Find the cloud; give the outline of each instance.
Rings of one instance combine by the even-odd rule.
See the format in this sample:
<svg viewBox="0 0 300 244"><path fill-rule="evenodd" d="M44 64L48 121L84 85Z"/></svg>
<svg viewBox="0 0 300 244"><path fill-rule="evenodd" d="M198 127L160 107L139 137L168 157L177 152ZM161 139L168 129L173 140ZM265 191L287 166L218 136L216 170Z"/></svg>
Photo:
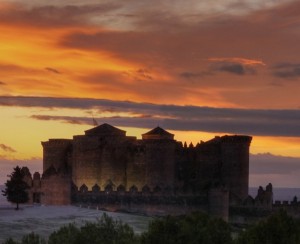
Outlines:
<svg viewBox="0 0 300 244"><path fill-rule="evenodd" d="M212 62L216 62L235 63L243 65L251 66L262 65L267 65L261 60L249 59L237 57L222 58L222 57L220 58L209 58L208 61Z"/></svg>
<svg viewBox="0 0 300 244"><path fill-rule="evenodd" d="M250 180L250 186L258 186L260 185L265 186L270 182L276 187L299 187L300 169L300 158L294 157L290 157L275 155L268 153L262 154L250 154L249 176Z"/></svg>
<svg viewBox="0 0 300 244"><path fill-rule="evenodd" d="M216 71L232 73L238 75L252 74L256 73L254 66L264 66L265 64L264 62L260 60L248 59L244 58L235 57L231 58L209 58L208 60L209 62L213 62L213 64L211 67L212 70Z"/></svg>
<svg viewBox="0 0 300 244"><path fill-rule="evenodd" d="M9 4L5 6L0 9L1 14L0 16L0 20L2 23L22 25L36 26L41 27L51 27L80 26L90 24L91 26L92 22L91 17L101 14L108 13L111 11L118 9L121 5L114 3L86 4L76 5L72 4L68 5L45 5L31 6L29 7L23 4L17 3L19 4Z"/></svg>
<svg viewBox="0 0 300 244"><path fill-rule="evenodd" d="M8 85L4 82L0 81L0 85Z"/></svg>
<svg viewBox="0 0 300 244"><path fill-rule="evenodd" d="M56 69L48 67L46 67L45 70L46 70L53 73L57 74L61 74L61 72L60 72Z"/></svg>
<svg viewBox="0 0 300 244"><path fill-rule="evenodd" d="M99 111L98 120L120 126L127 126L145 128L151 128L159 123L167 129L189 131L201 131L240 134L296 137L300 136L300 110L273 110L251 109L218 108L194 106L187 106L169 105L145 103L139 103L127 101L119 101L100 99L66 98L36 97L18 97L0 96L0 105L5 106L37 107L52 108L67 108L84 110L95 109ZM72 123L89 123L85 118L61 116L47 116L33 115L34 119L46 120L50 119L64 121L72 121ZM102 117L101 114L105 111L111 111L130 114L119 117Z"/></svg>
<svg viewBox="0 0 300 244"><path fill-rule="evenodd" d="M197 72L195 72L186 71L179 74L179 75L184 78L188 79L199 78L211 75L213 75L213 72L209 71Z"/></svg>
<svg viewBox="0 0 300 244"><path fill-rule="evenodd" d="M40 16L45 23L40 26L47 33L48 27L55 26L63 18L61 25L72 25L79 28L67 28L63 30L51 29L48 35L54 37L50 43L55 49L53 53L59 55L41 67L53 67L66 71L68 75L59 77L59 80L36 73L15 79L18 73L8 80L10 89L6 94L39 94L51 96L65 96L100 97L109 99L118 92L121 99L129 98L135 101L144 101L153 102L154 96L157 103L197 104L219 106L264 107L296 107L292 99L297 87L288 87L280 102L277 95L279 89L274 86L270 88L270 74L266 74L264 64L271 65L289 57L293 60L297 60L299 37L294 29L290 29L294 20L298 19L297 10L298 4L294 3L289 5L272 1L262 4L249 1L238 6L234 6L234 13L230 11L231 4L223 1L206 5L207 1L176 2L172 7L169 1L150 3L143 1L133 1L103 12L93 12L86 1L77 5L71 0L66 6L65 1L59 5L57 1L51 6L20 7L21 12L35 13L36 19ZM48 86L29 86L28 83L33 83L38 76L44 78ZM127 16L130 15L130 25L117 16ZM203 18L202 13L209 8L215 9ZM252 99L254 93L263 93L262 98ZM105 57L112 58L107 66ZM81 23L92 25L80 28ZM135 72L139 70L147 70L147 73ZM18 14L13 14L12 23ZM241 9L246 9L247 14L242 13ZM52 18L57 18L54 22L48 20ZM259 74L254 78L250 74ZM258 8L262 11L252 11ZM117 0L109 3L116 4ZM171 25L175 27L167 30ZM65 61L61 62L62 55ZM285 27L279 28L284 23ZM54 14L51 18L51 10ZM77 58L77 62L71 62ZM179 12L178 6L182 7Z"/></svg>
<svg viewBox="0 0 300 244"><path fill-rule="evenodd" d="M250 169L250 174L265 174L263 175L269 174L273 175L274 174L282 174L286 175L291 174L294 172L298 172L300 175L300 158L292 157L281 156L277 155L273 155L269 153L266 153L262 154L254 154L250 155L250 162L251 160Z"/></svg>
<svg viewBox="0 0 300 244"><path fill-rule="evenodd" d="M1 149L6 152L13 153L15 153L17 151L11 147L4 144L0 144L0 149Z"/></svg>
<svg viewBox="0 0 300 244"><path fill-rule="evenodd" d="M67 116L58 116L40 115L33 115L29 117L37 120L46 121L61 121L70 124L90 124L91 121L90 118L71 117Z"/></svg>
<svg viewBox="0 0 300 244"><path fill-rule="evenodd" d="M300 64L296 63L280 63L282 64L278 64L273 67L273 74L275 77L284 78L284 79L289 78L296 78L300 77Z"/></svg>
<svg viewBox="0 0 300 244"><path fill-rule="evenodd" d="M213 70L220 71L222 71L235 74L238 75L244 75L246 74L246 70L244 66L240 64L234 63L220 63L216 65L214 65Z"/></svg>

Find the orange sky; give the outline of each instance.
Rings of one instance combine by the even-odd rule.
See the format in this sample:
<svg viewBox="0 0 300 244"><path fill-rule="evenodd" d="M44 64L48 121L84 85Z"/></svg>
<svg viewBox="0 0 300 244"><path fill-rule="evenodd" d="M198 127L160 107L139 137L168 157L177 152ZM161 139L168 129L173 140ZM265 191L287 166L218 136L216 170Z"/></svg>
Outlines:
<svg viewBox="0 0 300 244"><path fill-rule="evenodd" d="M216 135L231 134L248 134L254 136L251 148L251 154L269 154L282 157L282 163L288 166L290 157L300 158L300 111L299 94L300 86L299 31L300 1L283 0L277 3L273 1L241 1L234 0L212 1L173 1L158 1L132 0L125 3L118 1L98 1L88 0L76 5L73 1L17 1L0 0L0 104L1 118L0 139L0 163L15 165L16 160L31 162L36 160L41 162L42 152L40 142L49 138L70 138L76 134L81 134L90 127L93 115L100 123L108 122L126 129L128 135L138 136L158 124L174 133L177 140L196 143L201 140L208 140ZM300 186L300 180L289 181L289 186ZM284 185L284 179L276 176L277 184ZM253 185L266 183L252 181ZM300 166L294 170L300 173Z"/></svg>

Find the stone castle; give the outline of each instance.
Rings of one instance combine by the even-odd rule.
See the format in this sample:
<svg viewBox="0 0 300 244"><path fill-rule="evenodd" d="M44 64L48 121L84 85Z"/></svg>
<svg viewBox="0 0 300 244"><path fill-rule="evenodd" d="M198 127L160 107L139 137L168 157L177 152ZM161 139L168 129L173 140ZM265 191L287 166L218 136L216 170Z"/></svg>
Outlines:
<svg viewBox="0 0 300 244"><path fill-rule="evenodd" d="M228 216L228 206L248 198L249 163L249 147L252 139L250 136L238 135L217 137L205 142L201 141L196 145L179 142L174 139L174 135L159 127L152 130L142 135L142 139L130 136L126 136L126 132L108 124L103 124L86 131L84 135L77 135L70 139L51 139L42 143L43 149L43 174L35 173L32 178L28 170L25 179L31 187L30 192L31 201L44 204L53 205L80 204L93 204L103 209L148 212L163 211L168 213L199 209L224 217Z"/></svg>

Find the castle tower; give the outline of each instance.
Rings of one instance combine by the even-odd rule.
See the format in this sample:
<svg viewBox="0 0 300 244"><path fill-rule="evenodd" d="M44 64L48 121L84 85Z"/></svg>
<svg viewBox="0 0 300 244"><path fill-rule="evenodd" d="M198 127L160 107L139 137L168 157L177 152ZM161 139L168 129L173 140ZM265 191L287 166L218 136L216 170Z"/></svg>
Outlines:
<svg viewBox="0 0 300 244"><path fill-rule="evenodd" d="M54 167L57 171L66 169L68 165L68 152L71 150L72 140L66 139L50 139L49 141L43 142L42 141L43 151L43 172L44 172L53 165Z"/></svg>
<svg viewBox="0 0 300 244"><path fill-rule="evenodd" d="M152 130L142 135L142 137L145 147L145 153L146 175L146 182L148 186L152 189L157 186L162 187L174 187L175 177L175 152L176 142L174 139L174 135L170 133L159 127L157 127Z"/></svg>
<svg viewBox="0 0 300 244"><path fill-rule="evenodd" d="M225 136L221 137L221 150L222 172L222 180L228 188L232 196L237 197L242 200L246 199L248 195L249 177L249 149L252 137L248 136L237 136Z"/></svg>
<svg viewBox="0 0 300 244"><path fill-rule="evenodd" d="M113 184L115 188L119 185L126 186L126 174L127 152L127 146L126 142L131 138L126 136L126 132L108 124L103 124L92 129L85 131L85 135L78 136L74 136L73 141L73 149L72 180L79 189L84 183L90 191L96 183L102 191L108 183Z"/></svg>

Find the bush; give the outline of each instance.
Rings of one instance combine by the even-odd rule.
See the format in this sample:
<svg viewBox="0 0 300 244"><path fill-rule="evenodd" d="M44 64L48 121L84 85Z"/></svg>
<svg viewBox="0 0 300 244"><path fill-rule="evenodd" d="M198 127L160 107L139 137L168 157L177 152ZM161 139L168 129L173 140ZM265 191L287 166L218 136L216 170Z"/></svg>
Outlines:
<svg viewBox="0 0 300 244"><path fill-rule="evenodd" d="M104 213L101 218L95 223L87 223L79 229L71 223L69 226L63 227L51 234L49 238L49 244L62 244L60 243L69 244L81 244L85 243L96 244L132 244L137 243L137 238L134 233L132 228L126 224L125 224L120 221L114 220Z"/></svg>
<svg viewBox="0 0 300 244"><path fill-rule="evenodd" d="M236 242L238 244L300 244L300 222L287 215L285 211L281 210L277 213L272 215L267 219L260 222L254 226L249 228L245 232L241 233Z"/></svg>
<svg viewBox="0 0 300 244"><path fill-rule="evenodd" d="M46 244L47 242L38 235L33 233L30 233L30 234L23 236L21 243L13 240L12 238L7 239L4 243L5 244Z"/></svg>
<svg viewBox="0 0 300 244"><path fill-rule="evenodd" d="M80 231L74 224L70 224L67 226L62 227L57 231L53 232L49 237L48 244L59 244L63 243L70 244L75 244L80 233Z"/></svg>
<svg viewBox="0 0 300 244"><path fill-rule="evenodd" d="M211 218L206 214L201 213L197 212L189 215L176 217L169 216L161 219L155 220L149 224L148 231L142 234L141 239L141 243L148 244L154 243L157 244L163 243L164 244L172 243L176 244L187 243L191 244L195 243L200 244L228 244L232 243L230 226L227 223L220 219Z"/></svg>

